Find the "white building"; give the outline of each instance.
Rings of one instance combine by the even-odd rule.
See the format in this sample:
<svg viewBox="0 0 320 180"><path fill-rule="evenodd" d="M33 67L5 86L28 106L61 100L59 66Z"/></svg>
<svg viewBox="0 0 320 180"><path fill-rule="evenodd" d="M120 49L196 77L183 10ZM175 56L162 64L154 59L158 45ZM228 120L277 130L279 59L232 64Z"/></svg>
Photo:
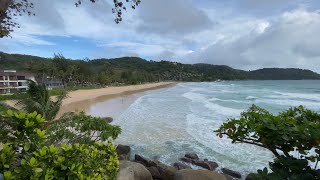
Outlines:
<svg viewBox="0 0 320 180"><path fill-rule="evenodd" d="M0 71L0 94L11 94L16 93L23 92L27 90L27 80L31 80L36 82L35 77L34 75L27 73L19 73L15 71L17 70L3 70L5 71Z"/></svg>

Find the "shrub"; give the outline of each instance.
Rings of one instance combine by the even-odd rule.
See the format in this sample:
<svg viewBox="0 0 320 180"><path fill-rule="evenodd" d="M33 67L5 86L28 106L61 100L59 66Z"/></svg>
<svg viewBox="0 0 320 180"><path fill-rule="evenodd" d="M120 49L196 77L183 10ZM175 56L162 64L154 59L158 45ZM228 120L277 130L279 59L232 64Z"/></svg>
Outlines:
<svg viewBox="0 0 320 180"><path fill-rule="evenodd" d="M100 142L96 142L89 144L81 144L77 143L73 144L62 144L58 146L48 144L47 139L51 137L43 128L45 121L43 117L35 112L30 114L25 114L21 112L14 112L10 110L0 117L1 129L0 134L1 142L4 143L3 148L0 152L0 173L4 174L5 180L16 179L115 179L118 169L119 163L115 148L110 140L105 144Z"/></svg>
<svg viewBox="0 0 320 180"><path fill-rule="evenodd" d="M233 143L244 143L256 145L270 150L276 157L273 163L270 163L270 168L273 172L270 173L266 168L257 172L259 173L250 175L256 179L320 179L319 171L317 171L317 165L320 160L320 115L313 111L306 109L302 106L290 109L277 115L274 115L263 109L254 105L247 111L242 113L240 119L232 119L225 123L216 131L218 136L222 138L225 135L232 140ZM298 157L293 157L290 153L294 151L299 153ZM316 162L314 167L309 166L309 161ZM313 151L316 153L309 153Z"/></svg>
<svg viewBox="0 0 320 180"><path fill-rule="evenodd" d="M111 138L112 139L116 139L121 132L121 128L118 126L112 125L104 119L85 115L82 111L81 113L77 114L73 113L66 113L57 121L52 122L49 126L47 130L50 135L50 143L58 144L65 143L81 143L92 144L97 141L104 142Z"/></svg>

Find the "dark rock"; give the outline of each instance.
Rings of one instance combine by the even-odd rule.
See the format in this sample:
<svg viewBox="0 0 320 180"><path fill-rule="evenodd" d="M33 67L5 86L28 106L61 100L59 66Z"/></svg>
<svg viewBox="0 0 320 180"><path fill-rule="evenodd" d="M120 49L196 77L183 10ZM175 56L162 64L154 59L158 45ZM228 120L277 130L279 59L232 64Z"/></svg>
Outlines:
<svg viewBox="0 0 320 180"><path fill-rule="evenodd" d="M255 174L253 173L252 173L248 174L248 176L244 179L247 180L254 180L255 178L254 179Z"/></svg>
<svg viewBox="0 0 320 180"><path fill-rule="evenodd" d="M184 155L186 156L184 157L192 159L193 160L199 160L199 158L197 154L195 153L188 153Z"/></svg>
<svg viewBox="0 0 320 180"><path fill-rule="evenodd" d="M161 177L161 175L157 167L153 166L154 167L147 167L147 168L150 172L153 178L156 179L160 179Z"/></svg>
<svg viewBox="0 0 320 180"><path fill-rule="evenodd" d="M109 123L113 122L113 118L111 117L105 117L104 119Z"/></svg>
<svg viewBox="0 0 320 180"><path fill-rule="evenodd" d="M161 178L159 179L166 180L172 180L174 179L174 175L177 170L176 168L175 170L175 168L164 164L159 161L155 161L155 162L157 166L156 166L158 169L161 175Z"/></svg>
<svg viewBox="0 0 320 180"><path fill-rule="evenodd" d="M241 174L239 172L235 171L225 168L223 168L222 171L223 173L231 176L237 178L241 178Z"/></svg>
<svg viewBox="0 0 320 180"><path fill-rule="evenodd" d="M183 158L180 158L180 160L185 162L190 163L197 166L213 171L211 170L215 170L218 166L218 164L217 163L212 161L208 161L208 159L203 160L205 161L197 160L185 157L181 157Z"/></svg>
<svg viewBox="0 0 320 180"><path fill-rule="evenodd" d="M130 154L131 150L130 146L124 145L119 144L116 148L116 151L119 157L119 160L129 160L130 158Z"/></svg>
<svg viewBox="0 0 320 180"><path fill-rule="evenodd" d="M195 160L194 159L193 164L201 167L212 171L216 169L218 166L219 165L215 162L209 161L203 161Z"/></svg>
<svg viewBox="0 0 320 180"><path fill-rule="evenodd" d="M135 154L135 161L139 162L145 166L148 167L157 166L157 164L153 161L152 161L149 159L144 157L137 154Z"/></svg>
<svg viewBox="0 0 320 180"><path fill-rule="evenodd" d="M173 164L174 167L179 170L186 169L193 169L191 167L185 164L178 162L177 162Z"/></svg>
<svg viewBox="0 0 320 180"><path fill-rule="evenodd" d="M4 178L3 174L0 173L0 180L4 180Z"/></svg>
<svg viewBox="0 0 320 180"><path fill-rule="evenodd" d="M226 177L221 174L214 172L206 170L194 170L184 169L186 170L181 170L176 172L174 176L174 180L227 180Z"/></svg>
<svg viewBox="0 0 320 180"><path fill-rule="evenodd" d="M188 163L193 163L193 160L189 158L183 157L181 158L180 159L180 160Z"/></svg>
<svg viewBox="0 0 320 180"><path fill-rule="evenodd" d="M123 161L120 165L120 170L117 177L117 180L151 180L153 179L151 173L141 164L133 162L127 161Z"/></svg>

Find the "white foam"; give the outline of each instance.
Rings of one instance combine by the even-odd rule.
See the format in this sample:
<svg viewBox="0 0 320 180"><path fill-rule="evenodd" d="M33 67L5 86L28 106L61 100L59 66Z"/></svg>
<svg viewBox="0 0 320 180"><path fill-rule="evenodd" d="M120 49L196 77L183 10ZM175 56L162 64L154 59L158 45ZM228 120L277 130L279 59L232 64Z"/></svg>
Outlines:
<svg viewBox="0 0 320 180"><path fill-rule="evenodd" d="M320 94L308 93L293 93L283 92L275 91L273 92L279 96L273 96L275 95L268 96L270 97L279 98L283 98L298 99L302 99L307 100L316 101L320 102Z"/></svg>
<svg viewBox="0 0 320 180"><path fill-rule="evenodd" d="M258 99L258 97L252 96L248 96L247 95L246 100L254 100Z"/></svg>

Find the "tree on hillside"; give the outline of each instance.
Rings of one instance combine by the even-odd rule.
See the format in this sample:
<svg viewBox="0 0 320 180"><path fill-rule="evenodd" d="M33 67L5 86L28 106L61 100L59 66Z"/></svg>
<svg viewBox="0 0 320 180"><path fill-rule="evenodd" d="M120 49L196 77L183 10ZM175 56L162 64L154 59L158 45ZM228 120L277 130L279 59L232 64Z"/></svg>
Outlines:
<svg viewBox="0 0 320 180"><path fill-rule="evenodd" d="M34 8L34 4L28 0L1 0L0 3L0 38L10 36L10 34L14 29L15 28L19 28L19 24L14 21L14 18L18 16L29 15L27 16L36 15L32 10ZM132 9L134 9L140 4L141 0L125 0L124 4L123 0L113 0L113 5L112 12L116 15L115 20L117 24L121 22L122 20L122 11L127 9L125 3L129 3L131 3L126 5L130 5ZM99 0L74 0L75 2L75 6L79 6L85 1L89 1L93 3L97 2Z"/></svg>

